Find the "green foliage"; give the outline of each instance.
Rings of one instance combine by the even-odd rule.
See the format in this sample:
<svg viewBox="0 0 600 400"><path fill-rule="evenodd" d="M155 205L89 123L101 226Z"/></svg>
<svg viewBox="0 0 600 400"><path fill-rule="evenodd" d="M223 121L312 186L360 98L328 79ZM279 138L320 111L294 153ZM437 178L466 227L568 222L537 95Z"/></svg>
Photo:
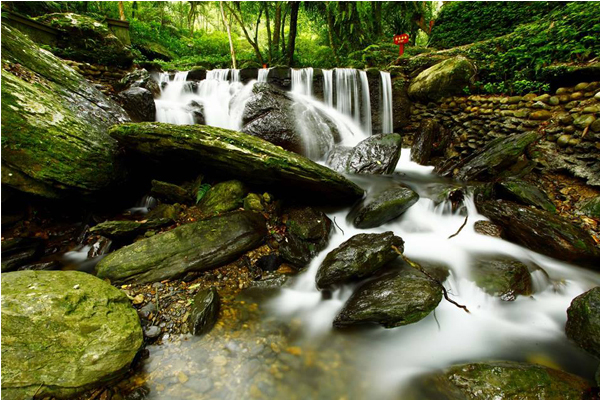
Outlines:
<svg viewBox="0 0 600 400"><path fill-rule="evenodd" d="M196 196L196 204L198 204L206 194L209 190L211 187L211 185L206 183L202 183L198 188L198 190Z"/></svg>

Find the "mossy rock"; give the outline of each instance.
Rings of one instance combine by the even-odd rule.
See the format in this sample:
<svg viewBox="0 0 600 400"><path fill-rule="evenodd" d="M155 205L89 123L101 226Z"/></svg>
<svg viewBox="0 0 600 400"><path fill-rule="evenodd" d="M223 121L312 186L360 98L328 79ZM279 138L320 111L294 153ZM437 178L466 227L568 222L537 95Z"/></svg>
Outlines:
<svg viewBox="0 0 600 400"><path fill-rule="evenodd" d="M517 178L511 177L499 181L497 185L497 191L499 196L505 196L507 200L513 200L526 205L531 205L549 212L556 213L556 206L551 202L546 193L537 187L529 183Z"/></svg>
<svg viewBox="0 0 600 400"><path fill-rule="evenodd" d="M471 79L475 74L475 68L471 62L466 58L462 56L457 56L443 61L423 71L413 79L409 87L408 92L409 96L415 100L428 101L436 101L444 97L462 94L463 87L467 87Z"/></svg>
<svg viewBox="0 0 600 400"><path fill-rule="evenodd" d="M580 208L581 212L590 217L596 218L600 218L600 196L597 196L585 202L584 203Z"/></svg>
<svg viewBox="0 0 600 400"><path fill-rule="evenodd" d="M188 321L188 328L191 334L196 335L200 335L208 333L213 327L217 320L220 308L220 297L217 291L213 286L211 288L202 290L194 296L189 318Z"/></svg>
<svg viewBox="0 0 600 400"><path fill-rule="evenodd" d="M192 199L187 190L177 185L170 183L156 180L152 180L151 185L152 185L151 192L152 195L160 199L166 200L167 202L188 204L192 203Z"/></svg>
<svg viewBox="0 0 600 400"><path fill-rule="evenodd" d="M234 210L241 207L248 190L246 186L241 182L236 180L230 180L232 181L221 182L211 187L198 204L200 211L206 215L215 215Z"/></svg>
<svg viewBox="0 0 600 400"><path fill-rule="evenodd" d="M297 207L287 210L286 232L284 240L280 244L279 250L281 258L299 267L303 267L309 264L312 259L322 250L327 246L331 232L333 224L326 214L311 207Z"/></svg>
<svg viewBox="0 0 600 400"><path fill-rule="evenodd" d="M158 43L152 42L149 42L141 44L136 44L135 47L147 58L151 60L159 59L165 61L171 61L174 57L168 49Z"/></svg>
<svg viewBox="0 0 600 400"><path fill-rule="evenodd" d="M476 284L488 294L499 297L503 300L508 301L514 301L518 295L529 295L532 291L532 280L527 266L519 261L507 259L483 259L478 262L471 271Z"/></svg>
<svg viewBox="0 0 600 400"><path fill-rule="evenodd" d="M246 197L243 202L243 205L244 209L252 211L256 211L260 212L264 210L264 207L262 201L262 197L259 195L255 193L249 193Z"/></svg>
<svg viewBox="0 0 600 400"><path fill-rule="evenodd" d="M110 125L129 120L121 108L88 83L85 79L50 53L38 47L17 30L2 23L2 183L24 192L52 198L94 193L109 188L123 177L123 171L117 156L117 142L106 133Z"/></svg>
<svg viewBox="0 0 600 400"><path fill-rule="evenodd" d="M160 219L152 219L144 222L132 221L105 221L93 227L88 231L91 233L96 234L113 239L119 239L132 238L137 235L141 234L148 230L160 228L171 223L173 219L167 218L162 218Z"/></svg>
<svg viewBox="0 0 600 400"><path fill-rule="evenodd" d="M86 273L75 271L20 271L2 274L2 399L27 399L35 397L69 397L97 386L104 385L126 373L143 342L142 331L137 313L124 293L98 278Z"/></svg>
<svg viewBox="0 0 600 400"><path fill-rule="evenodd" d="M576 342L581 347L596 357L600 359L600 287L596 287L575 298L567 310L568 318L566 326L566 333L568 337Z"/></svg>
<svg viewBox="0 0 600 400"><path fill-rule="evenodd" d="M349 215L353 222L354 226L361 229L366 229L379 226L400 216L419 200L419 195L411 189L402 185L396 185L385 189L377 193L370 195L357 205L353 209Z"/></svg>

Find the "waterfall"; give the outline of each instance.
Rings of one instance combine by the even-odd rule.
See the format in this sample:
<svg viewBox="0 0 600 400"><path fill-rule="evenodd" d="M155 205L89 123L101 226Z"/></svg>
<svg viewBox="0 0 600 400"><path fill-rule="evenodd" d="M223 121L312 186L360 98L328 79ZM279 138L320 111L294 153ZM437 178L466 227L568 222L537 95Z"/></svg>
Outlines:
<svg viewBox="0 0 600 400"><path fill-rule="evenodd" d="M270 68L267 69L265 68L258 70L258 82L267 82L268 75L270 71Z"/></svg>
<svg viewBox="0 0 600 400"><path fill-rule="evenodd" d="M361 70L359 73L361 84L362 99L363 117L363 128L368 135L372 134L371 106L369 88L367 75L365 71Z"/></svg>
<svg viewBox="0 0 600 400"><path fill-rule="evenodd" d="M326 70L322 70L323 74L323 95L325 104L330 107L333 107L333 70Z"/></svg>
<svg viewBox="0 0 600 400"><path fill-rule="evenodd" d="M231 82L241 82L240 75L240 70L238 69L232 69L231 72Z"/></svg>
<svg viewBox="0 0 600 400"><path fill-rule="evenodd" d="M313 68L306 68L298 70L291 68L292 87L292 92L308 96L312 96L313 90L312 91L313 81Z"/></svg>
<svg viewBox="0 0 600 400"><path fill-rule="evenodd" d="M352 116L356 124L360 126L360 110L359 97L358 74L357 69L341 68L335 68L336 84L336 109L344 115Z"/></svg>
<svg viewBox="0 0 600 400"><path fill-rule="evenodd" d="M382 98L381 102L382 126L382 133L393 133L393 123L392 92L391 77L389 72L381 71L381 90Z"/></svg>

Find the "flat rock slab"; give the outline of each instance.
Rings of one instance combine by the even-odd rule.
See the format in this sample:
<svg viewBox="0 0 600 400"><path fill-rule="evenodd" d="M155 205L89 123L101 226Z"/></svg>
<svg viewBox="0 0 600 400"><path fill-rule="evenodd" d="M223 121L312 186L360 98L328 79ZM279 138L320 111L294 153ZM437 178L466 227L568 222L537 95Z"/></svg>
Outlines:
<svg viewBox="0 0 600 400"><path fill-rule="evenodd" d="M75 271L19 271L2 274L2 336L2 399L30 399L36 394L36 398L71 396L117 377L126 372L143 342L142 331L137 313L124 293L98 278L86 273Z"/></svg>
<svg viewBox="0 0 600 400"><path fill-rule="evenodd" d="M243 133L220 128L202 125L185 126L157 123L126 124L114 126L109 133L124 146L153 159L193 168L208 167L223 173L242 178L244 182L262 185L271 185L289 195L297 195L315 202L334 204L350 204L363 196L363 190L336 172L299 155L285 150L257 137Z"/></svg>
<svg viewBox="0 0 600 400"><path fill-rule="evenodd" d="M109 279L114 283L130 282L143 283L154 282L181 276L190 271L203 271L224 265L259 245L267 234L265 219L259 213L240 211L181 226L170 231L164 232L122 248L106 256L97 266L97 276L103 279Z"/></svg>

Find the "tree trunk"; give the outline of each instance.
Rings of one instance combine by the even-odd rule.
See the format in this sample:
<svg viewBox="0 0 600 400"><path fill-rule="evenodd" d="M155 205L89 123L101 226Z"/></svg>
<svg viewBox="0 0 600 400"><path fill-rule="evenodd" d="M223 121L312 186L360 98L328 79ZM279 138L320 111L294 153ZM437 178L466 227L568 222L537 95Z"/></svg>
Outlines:
<svg viewBox="0 0 600 400"><path fill-rule="evenodd" d="M228 10L233 16L241 27L244 34L247 40L254 50L258 60L260 64L264 64L264 60L261 53L259 48L257 42L253 41L248 32L241 18L241 14L240 3L236 3L237 8L240 13L240 15L237 14L234 9L229 6L229 4L225 4L225 6Z"/></svg>
<svg viewBox="0 0 600 400"><path fill-rule="evenodd" d="M272 51L272 38L270 26L270 21L268 7L269 7L269 3L265 1L263 4L265 12L266 22L267 33L268 45L268 59L269 65L271 65L273 52Z"/></svg>
<svg viewBox="0 0 600 400"><path fill-rule="evenodd" d="M282 58L285 57L286 52L285 33L285 22L287 14L287 9L285 9L283 17L281 27L281 33L280 37L281 41L281 50Z"/></svg>
<svg viewBox="0 0 600 400"><path fill-rule="evenodd" d="M119 1L118 4L120 19L120 20L125 21L126 19L124 8L123 1Z"/></svg>
<svg viewBox="0 0 600 400"><path fill-rule="evenodd" d="M138 5L137 1L133 1L132 8L132 19L136 18L135 17L135 14L138 9ZM87 6L87 1L86 4Z"/></svg>
<svg viewBox="0 0 600 400"><path fill-rule="evenodd" d="M277 1L275 13L275 17L273 33L273 48L277 52L279 48L279 43L281 24L281 4Z"/></svg>
<svg viewBox="0 0 600 400"><path fill-rule="evenodd" d="M227 32L230 46L230 50L232 62L233 69L237 69L235 51L232 39L230 26L225 16L223 5L223 1L220 1L220 9L223 22L226 27Z"/></svg>
<svg viewBox="0 0 600 400"><path fill-rule="evenodd" d="M288 43L288 63L291 68L293 65L293 59L295 48L295 43L297 32L297 21L300 3L296 1L291 2L290 27Z"/></svg>
<svg viewBox="0 0 600 400"><path fill-rule="evenodd" d="M340 65L340 64L335 44L334 39L334 23L330 8L329 7L329 3L327 3L325 7L326 7L326 12L328 27L328 34L330 46L334 55L335 61L336 61L336 65Z"/></svg>
<svg viewBox="0 0 600 400"><path fill-rule="evenodd" d="M380 37L382 34L382 18L381 14L382 10L382 3L378 1L374 1L370 4L372 4L373 13L374 17L374 25L375 33L376 37Z"/></svg>

